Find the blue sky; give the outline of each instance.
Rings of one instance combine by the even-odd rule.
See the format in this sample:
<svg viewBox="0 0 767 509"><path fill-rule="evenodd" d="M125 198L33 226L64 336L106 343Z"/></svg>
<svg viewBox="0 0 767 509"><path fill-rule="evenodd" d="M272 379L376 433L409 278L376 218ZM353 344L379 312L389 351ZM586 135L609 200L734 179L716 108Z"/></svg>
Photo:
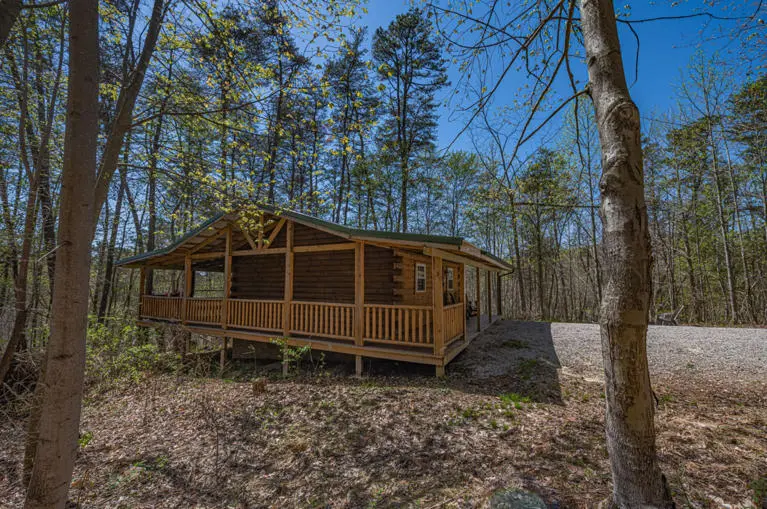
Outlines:
<svg viewBox="0 0 767 509"><path fill-rule="evenodd" d="M726 57L729 52L737 52L741 47L741 40L734 40L728 35L739 25L732 21L711 21L701 17L688 19L652 22L634 25L640 39L639 68L638 80L631 87L632 96L638 106L643 117L651 117L673 109L676 103L676 86L695 52L702 51L709 56L717 52ZM731 17L751 14L757 3L753 0L731 0L710 8L700 1L678 2L665 1L653 2L630 2L630 19L638 19L691 14L707 10L718 15ZM400 13L407 11L411 3L405 0L370 0L366 5L368 12L360 21L369 27L370 38L377 27L387 25ZM450 143L463 126L463 122L449 118L450 109L443 107L438 133L438 147L444 147ZM622 49L629 83L634 82L634 66L637 43L627 27L621 26ZM497 97L511 97L526 78L522 75L508 75L498 92ZM472 149L472 145L466 134L455 143L454 148ZM459 72L454 65L448 71L454 84ZM723 32L728 33L725 37L718 36ZM585 77L585 66L581 67ZM628 4L617 3L622 7Z"/></svg>

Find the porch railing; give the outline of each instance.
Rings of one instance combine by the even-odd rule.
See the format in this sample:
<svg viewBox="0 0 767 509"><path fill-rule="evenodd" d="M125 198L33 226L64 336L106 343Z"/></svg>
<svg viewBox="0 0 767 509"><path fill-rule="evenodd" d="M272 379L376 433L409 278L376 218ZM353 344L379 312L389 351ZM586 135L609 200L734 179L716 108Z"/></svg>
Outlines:
<svg viewBox="0 0 767 509"><path fill-rule="evenodd" d="M221 319L222 300L209 298L190 298L186 300L186 310L185 321L191 323L214 325L221 325Z"/></svg>
<svg viewBox="0 0 767 509"><path fill-rule="evenodd" d="M464 306L463 302L443 307L443 322L445 337L445 345L447 345L458 339L464 334L466 321Z"/></svg>
<svg viewBox="0 0 767 509"><path fill-rule="evenodd" d="M284 302L280 300L231 299L228 299L228 326L232 327L248 329L255 329L269 331L282 332L282 326Z"/></svg>
<svg viewBox="0 0 767 509"><path fill-rule="evenodd" d="M292 318L291 333L340 339L354 339L354 305L348 304L295 301L291 302L291 314Z"/></svg>
<svg viewBox="0 0 767 509"><path fill-rule="evenodd" d="M365 305L364 340L371 342L400 344L410 346L429 346L434 343L432 329L433 312L431 306L381 305L372 305Z"/></svg>
<svg viewBox="0 0 767 509"><path fill-rule="evenodd" d="M181 315L182 297L177 297L143 295L141 298L141 313L143 317L171 320L181 320Z"/></svg>
<svg viewBox="0 0 767 509"><path fill-rule="evenodd" d="M412 347L433 348L435 344L433 330L434 312L432 306L366 304L364 308L363 325L363 341L367 343L390 344ZM351 304L299 301L291 301L289 333L303 336L322 337L346 340L355 340L355 306ZM141 318L180 321L186 323L222 326L222 298L194 298L168 297L144 295L141 299ZM237 299L227 299L227 328L257 330L282 334L284 325L285 302L281 300ZM465 318L464 303L443 307L443 322L444 346L460 338L465 333Z"/></svg>

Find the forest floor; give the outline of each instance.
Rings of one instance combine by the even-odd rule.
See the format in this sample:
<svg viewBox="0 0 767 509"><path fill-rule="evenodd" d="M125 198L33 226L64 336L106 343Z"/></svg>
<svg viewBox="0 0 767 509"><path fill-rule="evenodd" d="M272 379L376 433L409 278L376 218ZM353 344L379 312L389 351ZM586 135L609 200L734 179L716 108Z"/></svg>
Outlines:
<svg viewBox="0 0 767 509"><path fill-rule="evenodd" d="M83 412L81 447L70 497L82 507L106 508L409 507L484 507L495 491L516 486L536 493L554 507L593 507L610 493L610 476L604 436L604 405L597 326L504 321L491 327L449 366L446 380L435 379L432 368L378 361L366 362L367 375L360 380L349 376L350 364L315 366L314 372L284 379L275 374L250 382L245 364L228 379L152 376L130 387L89 395ZM750 507L767 488L767 345L766 330L653 327L649 334L648 351L658 405L656 413L658 454L678 507ZM0 506L19 507L22 500L19 480L24 434L23 422L0 421Z"/></svg>

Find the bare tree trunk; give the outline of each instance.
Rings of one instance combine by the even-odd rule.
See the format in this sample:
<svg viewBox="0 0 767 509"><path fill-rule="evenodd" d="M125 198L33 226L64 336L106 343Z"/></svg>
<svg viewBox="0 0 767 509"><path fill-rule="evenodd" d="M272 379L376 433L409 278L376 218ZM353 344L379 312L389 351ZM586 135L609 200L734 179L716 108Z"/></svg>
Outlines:
<svg viewBox="0 0 767 509"><path fill-rule="evenodd" d="M605 374L607 444L613 481L612 506L623 508L671 508L673 503L656 458L653 400L646 351L646 338L651 287L651 252L643 180L643 162L639 112L631 98L626 84L612 0L581 0L581 23L588 66L590 93L593 101L602 150L601 204L600 211L606 255L604 259L605 278L600 321Z"/></svg>
<svg viewBox="0 0 767 509"><path fill-rule="evenodd" d="M121 179L118 189L118 193L115 204L115 210L106 252L106 260L104 274L104 281L98 311L97 318L99 323L103 324L112 290L112 286L114 273L115 251L124 193L124 185Z"/></svg>
<svg viewBox="0 0 767 509"><path fill-rule="evenodd" d="M515 269L518 277L519 285L520 307L522 318L527 318L527 302L525 292L524 278L522 273L520 247L519 244L519 228L517 212L513 194L510 193L512 229L515 267Z"/></svg>
<svg viewBox="0 0 767 509"><path fill-rule="evenodd" d="M115 115L105 142L95 186L95 203L94 216L90 222L94 233L101 209L107 198L108 192L112 177L116 169L126 133L130 130L133 117L133 110L139 93L142 86L146 70L150 62L156 46L165 12L165 5L164 0L154 0L151 18L147 27L145 40L139 59L135 67L127 78L127 82L122 88L118 97Z"/></svg>
<svg viewBox="0 0 767 509"><path fill-rule="evenodd" d="M28 311L27 294L29 261L35 226L37 197L38 191L37 175L35 174L29 185L29 192L25 209L25 221L21 247L14 275L15 316L10 338L0 362L0 382L4 381L10 369L13 358L16 352L24 343Z"/></svg>
<svg viewBox="0 0 767 509"><path fill-rule="evenodd" d="M65 508L76 455L83 389L89 284L90 252L93 230L82 226L93 223L98 119L99 49L98 28L98 4L96 0L70 0L69 73L67 115L63 165L58 244L53 300L50 324L50 336L46 353L46 367L42 381L42 405L34 461L25 504L26 509Z"/></svg>
<svg viewBox="0 0 767 509"><path fill-rule="evenodd" d="M722 201L724 199L716 148L714 144L713 129L709 118L708 125L712 150L713 173L716 196L716 207L720 233L723 247L727 283L726 292L728 301L729 315L729 322L734 323L738 321L738 306L735 291L735 285L732 258L729 241L728 228L728 223L724 213L724 205Z"/></svg>

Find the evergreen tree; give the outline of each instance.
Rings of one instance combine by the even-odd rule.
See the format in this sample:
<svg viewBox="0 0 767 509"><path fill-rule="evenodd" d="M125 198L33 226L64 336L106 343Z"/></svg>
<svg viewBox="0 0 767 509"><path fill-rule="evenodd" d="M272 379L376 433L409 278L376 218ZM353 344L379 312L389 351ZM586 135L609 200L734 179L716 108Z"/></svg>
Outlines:
<svg viewBox="0 0 767 509"><path fill-rule="evenodd" d="M434 145L437 114L437 105L435 94L442 88L449 84L441 44L431 24L420 9L412 9L405 14L399 15L386 29L380 28L376 30L373 43L373 54L385 98L386 119L383 124L383 137L386 141L385 148L395 154L400 175L400 197L398 226L403 232L408 232L408 190L414 171L413 162L418 153L429 149Z"/></svg>

